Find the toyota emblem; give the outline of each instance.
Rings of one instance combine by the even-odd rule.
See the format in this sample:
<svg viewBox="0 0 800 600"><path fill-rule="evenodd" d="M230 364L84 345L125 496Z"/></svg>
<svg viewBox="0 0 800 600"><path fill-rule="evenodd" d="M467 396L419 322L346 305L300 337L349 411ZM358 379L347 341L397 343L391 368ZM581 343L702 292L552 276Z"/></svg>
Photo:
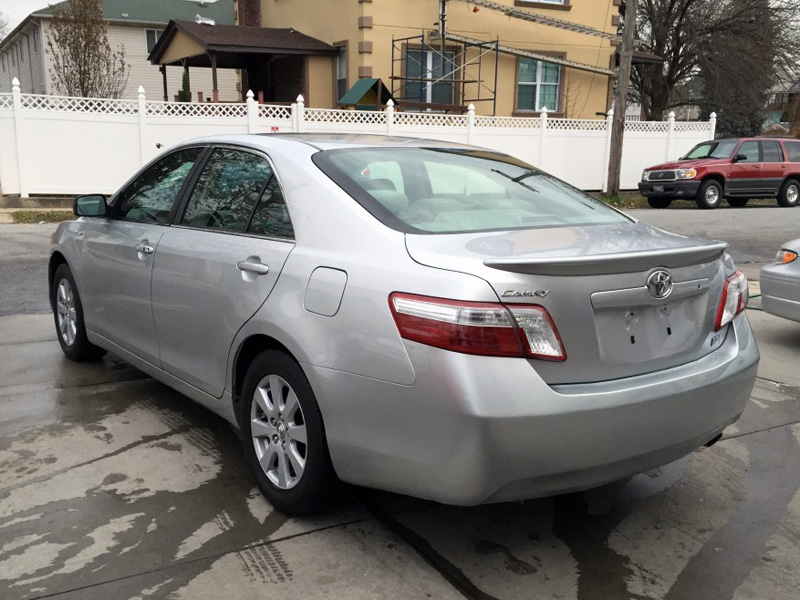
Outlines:
<svg viewBox="0 0 800 600"><path fill-rule="evenodd" d="M671 294L673 287L673 281L670 273L664 270L659 270L650 274L647 281L647 287L650 294L657 299L662 299L666 298Z"/></svg>

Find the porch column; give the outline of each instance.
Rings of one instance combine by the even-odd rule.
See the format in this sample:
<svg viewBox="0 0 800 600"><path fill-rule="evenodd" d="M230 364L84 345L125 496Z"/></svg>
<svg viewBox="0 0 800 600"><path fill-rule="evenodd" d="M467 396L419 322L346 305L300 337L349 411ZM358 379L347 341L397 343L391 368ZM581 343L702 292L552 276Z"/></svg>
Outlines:
<svg viewBox="0 0 800 600"><path fill-rule="evenodd" d="M217 58L215 53L210 53L212 72L213 103L219 102L218 86L217 79Z"/></svg>
<svg viewBox="0 0 800 600"><path fill-rule="evenodd" d="M169 102L168 91L167 76L166 69L166 65L164 64L160 66L160 70L162 74L163 88L163 98L165 102Z"/></svg>

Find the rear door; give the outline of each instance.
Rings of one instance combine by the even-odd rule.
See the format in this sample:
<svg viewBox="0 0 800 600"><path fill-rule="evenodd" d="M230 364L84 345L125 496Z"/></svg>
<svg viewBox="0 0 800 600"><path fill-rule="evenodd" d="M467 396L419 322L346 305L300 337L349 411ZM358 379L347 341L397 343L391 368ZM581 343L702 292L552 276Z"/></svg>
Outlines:
<svg viewBox="0 0 800 600"><path fill-rule="evenodd" d="M265 156L241 148L219 147L214 149L175 222L162 236L153 273L152 293L154 318L160 344L160 360L164 370L215 397L220 397L224 390L227 361L234 336L243 325L262 305L273 288L288 255L294 247L294 235L284 198L274 169Z"/></svg>
<svg viewBox="0 0 800 600"><path fill-rule="evenodd" d="M762 158L762 172L761 189L763 193L772 196L777 196L780 189L787 174L788 164L784 155L780 142L776 140L765 140L760 142Z"/></svg>
<svg viewBox="0 0 800 600"><path fill-rule="evenodd" d="M180 149L157 161L131 182L115 199L111 212L111 219L87 219L82 247L82 298L87 328L152 364L159 365L158 345L151 307L151 274L156 250L169 223L182 189L194 165L205 148L194 147Z"/></svg>
<svg viewBox="0 0 800 600"><path fill-rule="evenodd" d="M739 196L751 194L757 195L761 189L762 167L759 141L751 140L743 142L734 156L742 155L746 158L732 163L730 176L726 186L726 192L733 195Z"/></svg>

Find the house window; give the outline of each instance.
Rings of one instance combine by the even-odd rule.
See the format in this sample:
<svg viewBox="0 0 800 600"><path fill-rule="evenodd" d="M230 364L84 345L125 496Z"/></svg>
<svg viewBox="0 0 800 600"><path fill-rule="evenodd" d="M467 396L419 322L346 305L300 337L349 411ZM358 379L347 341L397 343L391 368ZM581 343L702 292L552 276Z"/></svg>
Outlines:
<svg viewBox="0 0 800 600"><path fill-rule="evenodd" d="M455 87L452 81L436 81L441 79L450 80L455 79L454 52L445 52L444 69L442 63L442 56L440 52L411 48L407 48L405 55L405 73L406 79L404 93L405 99L421 102L443 104L453 104Z"/></svg>
<svg viewBox="0 0 800 600"><path fill-rule="evenodd" d="M2 57L2 71L5 72L6 72L6 62L5 53Z"/></svg>
<svg viewBox="0 0 800 600"><path fill-rule="evenodd" d="M33 33L34 45L34 50L38 52L39 44L39 32L38 28L35 28Z"/></svg>
<svg viewBox="0 0 800 600"><path fill-rule="evenodd" d="M348 59L346 46L340 46L338 49L338 53L336 59L336 98L337 102L343 97L348 90L347 71L347 63Z"/></svg>
<svg viewBox="0 0 800 600"><path fill-rule="evenodd" d="M20 63L24 62L24 47L21 41L18 47L19 49L19 53Z"/></svg>
<svg viewBox="0 0 800 600"><path fill-rule="evenodd" d="M12 67L15 67L16 65L16 60L14 51L14 47L12 46L10 49L11 61Z"/></svg>
<svg viewBox="0 0 800 600"><path fill-rule="evenodd" d="M550 111L558 111L559 103L559 89L561 77L561 66L528 58L520 58L518 63L517 106L517 111L540 111L545 107Z"/></svg>
<svg viewBox="0 0 800 600"><path fill-rule="evenodd" d="M148 55L152 52L158 40L163 32L162 30L152 29L145 29L147 49Z"/></svg>

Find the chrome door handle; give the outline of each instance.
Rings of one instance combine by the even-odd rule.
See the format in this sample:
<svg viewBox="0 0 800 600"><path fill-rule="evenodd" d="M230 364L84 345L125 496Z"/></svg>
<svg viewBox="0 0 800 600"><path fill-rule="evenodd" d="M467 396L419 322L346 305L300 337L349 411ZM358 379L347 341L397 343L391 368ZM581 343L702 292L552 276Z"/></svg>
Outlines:
<svg viewBox="0 0 800 600"><path fill-rule="evenodd" d="M154 250L154 248L146 243L140 243L135 248L138 253L147 254L153 254Z"/></svg>
<svg viewBox="0 0 800 600"><path fill-rule="evenodd" d="M75 237L84 237L86 231L80 230L75 233Z"/></svg>
<svg viewBox="0 0 800 600"><path fill-rule="evenodd" d="M237 262L237 270L254 273L257 275L266 275L269 271L269 267L252 257L246 260Z"/></svg>

